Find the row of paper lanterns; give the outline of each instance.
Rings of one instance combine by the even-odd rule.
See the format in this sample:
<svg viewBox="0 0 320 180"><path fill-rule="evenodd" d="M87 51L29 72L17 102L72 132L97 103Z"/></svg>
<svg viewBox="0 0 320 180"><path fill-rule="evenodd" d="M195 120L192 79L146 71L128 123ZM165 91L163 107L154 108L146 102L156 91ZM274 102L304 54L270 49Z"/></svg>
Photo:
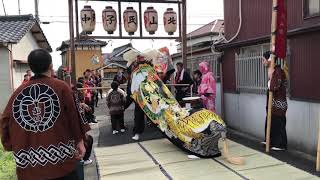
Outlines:
<svg viewBox="0 0 320 180"><path fill-rule="evenodd" d="M117 18L117 14L115 10L111 6L107 6L102 13L102 20L104 29L108 34L112 34L116 31L118 22ZM95 12L91 7L86 5L81 11L81 23L83 31L90 34L95 30L96 21L96 17ZM129 35L133 35L137 31L138 25L138 17L136 12L133 7L127 7L123 14L123 21L125 30ZM156 10L152 7L148 7L144 13L144 23L146 31L151 35L155 33L158 29L158 14ZM167 8L167 9L164 13L163 17L164 27L165 31L170 35L172 35L176 32L177 28L177 15L175 11L171 8Z"/></svg>

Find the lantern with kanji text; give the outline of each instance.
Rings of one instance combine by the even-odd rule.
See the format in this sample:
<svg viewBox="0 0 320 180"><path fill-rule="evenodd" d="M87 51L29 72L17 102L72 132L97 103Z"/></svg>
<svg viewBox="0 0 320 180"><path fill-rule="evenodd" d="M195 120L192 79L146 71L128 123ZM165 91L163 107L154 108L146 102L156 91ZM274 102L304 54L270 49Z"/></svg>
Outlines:
<svg viewBox="0 0 320 180"><path fill-rule="evenodd" d="M87 5L81 10L80 14L81 18L81 24L83 31L87 33L88 34L92 34L92 33L95 29L96 20L95 11L91 8L92 7Z"/></svg>
<svg viewBox="0 0 320 180"><path fill-rule="evenodd" d="M164 24L165 31L170 35L173 35L175 31L176 33L177 27L177 15L175 11L174 12L173 8L167 8L167 9L164 14L163 16Z"/></svg>
<svg viewBox="0 0 320 180"><path fill-rule="evenodd" d="M149 32L150 35L155 34L155 30L156 32L158 28L158 14L156 10L152 7L148 7L146 11L144 13L144 22L146 31Z"/></svg>
<svg viewBox="0 0 320 180"><path fill-rule="evenodd" d="M123 15L124 23L124 27L126 31L130 35L134 35L134 34L137 30L138 24L137 26L138 21L137 16L137 12L132 8L134 7L126 7L128 8L124 11Z"/></svg>
<svg viewBox="0 0 320 180"><path fill-rule="evenodd" d="M117 27L117 16L116 11L110 6L108 6L103 10L102 15L102 19L104 30L107 31L108 34L113 34Z"/></svg>

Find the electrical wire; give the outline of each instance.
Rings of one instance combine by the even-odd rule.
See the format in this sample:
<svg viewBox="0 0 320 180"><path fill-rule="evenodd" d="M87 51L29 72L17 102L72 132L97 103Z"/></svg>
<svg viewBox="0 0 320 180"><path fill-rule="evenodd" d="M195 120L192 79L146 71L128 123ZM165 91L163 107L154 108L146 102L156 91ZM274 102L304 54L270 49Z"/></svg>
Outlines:
<svg viewBox="0 0 320 180"><path fill-rule="evenodd" d="M229 43L233 41L239 34L242 26L242 0L239 0L239 24L238 29L236 33L231 39L227 40L223 34L222 36L222 31L219 32L219 36L223 38L224 41L225 39L225 43Z"/></svg>
<svg viewBox="0 0 320 180"><path fill-rule="evenodd" d="M212 53L220 53L216 51L215 46L216 44L223 43L229 43L233 41L239 34L242 26L242 0L239 0L239 24L238 29L236 33L231 39L227 40L223 34L222 29L219 31L219 34L218 39L213 42L211 48Z"/></svg>

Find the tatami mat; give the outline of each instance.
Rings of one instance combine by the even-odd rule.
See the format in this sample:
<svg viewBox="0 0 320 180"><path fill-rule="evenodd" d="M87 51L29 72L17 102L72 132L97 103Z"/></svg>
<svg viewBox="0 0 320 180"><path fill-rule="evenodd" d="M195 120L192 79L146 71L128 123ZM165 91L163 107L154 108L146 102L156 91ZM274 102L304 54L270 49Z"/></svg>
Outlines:
<svg viewBox="0 0 320 180"><path fill-rule="evenodd" d="M145 141L143 142L95 149L100 176L102 180L107 179L127 179L131 180L140 179L149 179L153 180L170 179L179 179L183 180L194 179L200 180L224 179L230 180L247 179L283 179L302 179L306 180L317 179L319 178L264 154L229 140L230 149L230 153L235 156L240 156L245 158L246 164L241 166L233 165L227 162L221 157L214 159L196 159L192 160L188 159L187 154L165 139L159 139L157 140Z"/></svg>

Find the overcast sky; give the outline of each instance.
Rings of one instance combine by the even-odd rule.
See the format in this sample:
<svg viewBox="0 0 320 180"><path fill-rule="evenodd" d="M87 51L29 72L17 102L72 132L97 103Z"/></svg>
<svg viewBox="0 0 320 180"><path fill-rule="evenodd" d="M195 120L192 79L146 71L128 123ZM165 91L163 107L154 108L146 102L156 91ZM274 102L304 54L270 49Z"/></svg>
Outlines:
<svg viewBox="0 0 320 180"><path fill-rule="evenodd" d="M61 41L69 39L68 16L68 5L67 0L39 0L39 13L41 22L47 21L51 24L42 24L41 26L49 42L53 49L52 55L54 60L54 66L56 70L61 63L60 52L55 51L56 48L61 45ZM223 0L187 0L187 31L190 32L216 19L223 19ZM132 40L131 42L135 48L142 51L149 48L159 48L165 46L169 47L171 53L176 53L176 43L172 40ZM111 2L98 2L88 1L90 2L80 1L79 4L79 12L83 7L85 5L91 5L96 12L97 20L96 31L95 29L94 35L108 35L103 29L101 21L101 13L105 6L111 5L115 9L117 9L117 3ZM158 11L159 17L159 22L158 35L163 35L164 33L163 26L161 22L163 13L168 6L177 10L176 6L171 4L152 4L153 7ZM4 0L5 9L8 15L16 15L19 13L18 6L18 0ZM34 0L20 0L21 14L34 14ZM114 48L130 42L130 40L113 40L103 50L103 52L111 52ZM123 9L127 6L132 6L137 10L139 9L136 3L123 3ZM4 15L4 11L2 5L0 7L0 15ZM146 4L141 7L143 11L151 4Z"/></svg>

